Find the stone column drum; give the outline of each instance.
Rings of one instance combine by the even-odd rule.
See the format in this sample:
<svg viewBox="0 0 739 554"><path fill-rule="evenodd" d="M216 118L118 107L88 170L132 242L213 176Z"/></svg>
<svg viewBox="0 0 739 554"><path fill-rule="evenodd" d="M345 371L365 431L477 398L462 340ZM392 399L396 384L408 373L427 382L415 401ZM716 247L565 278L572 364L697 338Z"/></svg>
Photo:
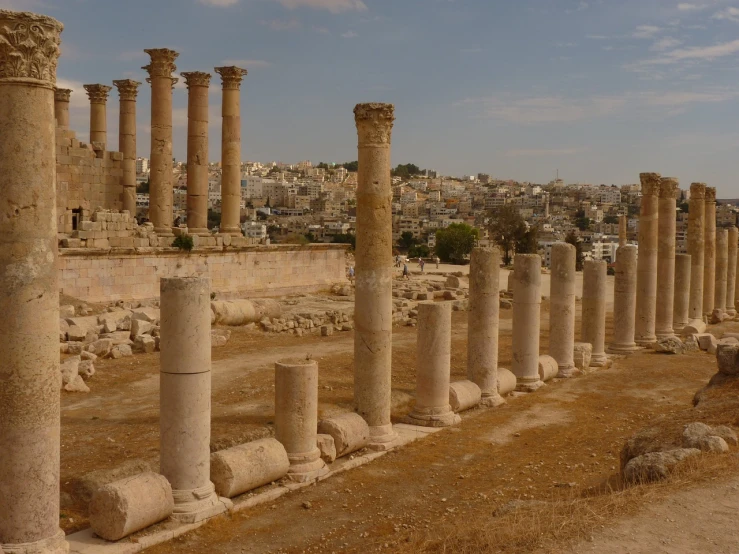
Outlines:
<svg viewBox="0 0 739 554"><path fill-rule="evenodd" d="M642 191L639 225L636 297L635 342L639 345L644 346L654 343L656 339L655 329L656 317L658 249L658 213L660 182L660 175L656 173L640 173Z"/></svg>
<svg viewBox="0 0 739 554"><path fill-rule="evenodd" d="M172 89L178 80L171 75L176 69L174 62L179 54L172 49L144 49L151 59L150 64L143 67L149 74L147 82L151 84L151 142L150 165L150 198L149 217L157 234L163 236L173 236L172 228L173 220L173 164L172 141Z"/></svg>
<svg viewBox="0 0 739 554"><path fill-rule="evenodd" d="M691 272L691 254L676 254L675 261L674 295L673 310L673 330L678 333L681 332L690 321L689 315Z"/></svg>
<svg viewBox="0 0 739 554"><path fill-rule="evenodd" d="M434 302L418 304L417 369L416 404L406 420L412 424L430 427L444 427L460 422L461 418L453 412L449 401L451 346L451 303L447 302L434 303Z"/></svg>
<svg viewBox="0 0 739 554"><path fill-rule="evenodd" d="M716 235L715 278L714 301L714 309L712 315L712 320L717 323L722 322L726 309L726 297L728 264L728 230L724 228L717 230Z"/></svg>
<svg viewBox="0 0 739 554"><path fill-rule="evenodd" d="M315 360L301 359L279 361L275 365L275 437L285 448L290 464L287 476L296 482L306 482L326 474L328 470L317 445L318 409L318 366Z"/></svg>
<svg viewBox="0 0 739 554"><path fill-rule="evenodd" d="M622 214L618 218L619 224L619 246L623 246L627 244L627 216Z"/></svg>
<svg viewBox="0 0 739 554"><path fill-rule="evenodd" d="M103 150L107 150L107 101L108 95L112 87L100 84L87 84L82 86L87 92L90 103L90 143L98 146Z"/></svg>
<svg viewBox="0 0 739 554"><path fill-rule="evenodd" d="M567 378L579 373L574 364L576 286L575 282L576 268L576 247L564 242L555 242L551 248L551 273L549 355L556 360L559 368L558 377Z"/></svg>
<svg viewBox="0 0 739 554"><path fill-rule="evenodd" d="M247 70L232 66L215 68L216 73L221 75L223 88L222 103L222 176L221 187L222 199L220 233L242 236L240 222L241 188L241 127L240 104L240 87L243 77L247 74Z"/></svg>
<svg viewBox="0 0 739 554"><path fill-rule="evenodd" d="M706 185L702 183L692 183L690 188L689 213L687 243L687 252L691 257L690 293L689 316L690 320L703 320L704 261L705 233L705 201Z"/></svg>
<svg viewBox="0 0 739 554"><path fill-rule="evenodd" d="M539 360L541 286L541 256L534 254L516 254L514 258L514 269L512 274L513 284L512 345L513 358L512 363L512 371L517 379L516 390L524 392L533 392L544 384L540 379L538 367Z"/></svg>
<svg viewBox="0 0 739 554"><path fill-rule="evenodd" d="M137 155L136 144L136 100L139 87L141 83L130 79L113 81L119 92L119 150L123 155L123 210L127 210L132 216L136 216L136 159Z"/></svg>
<svg viewBox="0 0 739 554"><path fill-rule="evenodd" d="M613 339L608 348L608 353L619 354L629 354L638 349L634 339L635 335L636 291L637 245L626 245L617 249L615 269L614 298L614 332Z"/></svg>
<svg viewBox="0 0 739 554"><path fill-rule="evenodd" d="M716 189L713 187L705 187L705 211L704 254L703 305L703 313L709 315L713 314L715 295L716 257Z"/></svg>
<svg viewBox="0 0 739 554"><path fill-rule="evenodd" d="M398 437L391 424L392 279L392 196L390 170L390 156L391 136L394 118L394 106L390 104L371 103L357 105L354 110L358 139L358 169L355 268L356 274L354 360L354 394L357 412L366 420L370 428L370 439L375 448L389 447Z"/></svg>
<svg viewBox="0 0 739 554"><path fill-rule="evenodd" d="M63 129L69 129L69 109L71 93L74 92L70 89L66 89L54 88L54 109L56 122L57 126Z"/></svg>
<svg viewBox="0 0 739 554"><path fill-rule="evenodd" d="M160 282L161 322L160 421L160 472L172 485L175 506L173 518L190 523L200 521L222 511L223 507L210 480L211 353L210 316L210 284L208 278L196 277L162 278Z"/></svg>
<svg viewBox="0 0 739 554"><path fill-rule="evenodd" d="M209 119L209 87L211 74L203 72L187 72L181 74L185 80L188 90L188 131L187 154L187 222L189 235L210 235L207 225L208 205L208 169L209 135L208 131Z"/></svg>
<svg viewBox="0 0 739 554"><path fill-rule="evenodd" d="M679 192L678 179L663 176L660 182L659 196L658 239L658 254L657 277L658 282L655 324L655 332L658 339L674 336L673 324L674 310L676 227L677 196Z"/></svg>
<svg viewBox="0 0 739 554"><path fill-rule="evenodd" d="M726 311L730 318L735 318L737 314L735 303L736 298L737 268L737 263L739 243L739 229L734 226L728 228L728 264L727 275L726 298Z"/></svg>
<svg viewBox="0 0 739 554"><path fill-rule="evenodd" d="M581 336L583 342L591 344L592 352L590 367L603 367L608 365L608 358L605 352L606 300L607 278L607 262L603 260L585 260L583 266L583 278Z"/></svg>
<svg viewBox="0 0 739 554"><path fill-rule="evenodd" d="M497 406L505 402L498 392L498 344L500 299L499 295L500 253L499 248L474 248L471 253L469 283L468 335L467 352L467 371L468 379L480 387L482 394L481 404L487 406Z"/></svg>
<svg viewBox="0 0 739 554"><path fill-rule="evenodd" d="M59 315L59 293L57 261L56 184L54 90L62 24L52 18L31 13L0 10L0 126L0 221L0 311L4 314L0 328L3 338L0 349L0 549L15 554L61 554L69 552L65 536L59 525L60 489L60 386L58 337Z"/></svg>

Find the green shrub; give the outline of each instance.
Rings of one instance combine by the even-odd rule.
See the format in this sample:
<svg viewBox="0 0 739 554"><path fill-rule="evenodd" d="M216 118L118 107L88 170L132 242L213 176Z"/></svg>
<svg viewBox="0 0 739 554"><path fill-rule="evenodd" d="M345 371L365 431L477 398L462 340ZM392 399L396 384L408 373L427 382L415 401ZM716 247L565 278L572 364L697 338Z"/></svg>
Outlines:
<svg viewBox="0 0 739 554"><path fill-rule="evenodd" d="M189 235L179 235L173 240L172 246L186 251L191 251L194 246L193 238Z"/></svg>

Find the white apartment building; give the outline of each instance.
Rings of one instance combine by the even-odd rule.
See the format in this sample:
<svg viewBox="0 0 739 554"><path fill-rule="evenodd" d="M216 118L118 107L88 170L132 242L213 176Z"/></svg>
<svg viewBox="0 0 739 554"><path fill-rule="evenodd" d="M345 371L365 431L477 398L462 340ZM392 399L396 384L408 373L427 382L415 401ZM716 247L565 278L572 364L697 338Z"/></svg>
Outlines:
<svg viewBox="0 0 739 554"><path fill-rule="evenodd" d="M137 208L148 208L149 206L149 194L147 193L137 193L136 196L136 204Z"/></svg>
<svg viewBox="0 0 739 554"><path fill-rule="evenodd" d="M267 236L267 226L261 222L253 221L247 221L242 224L242 229L246 237L261 240L265 239Z"/></svg>
<svg viewBox="0 0 739 554"><path fill-rule="evenodd" d="M150 170L150 163L148 158L140 157L136 159L136 174L148 174Z"/></svg>

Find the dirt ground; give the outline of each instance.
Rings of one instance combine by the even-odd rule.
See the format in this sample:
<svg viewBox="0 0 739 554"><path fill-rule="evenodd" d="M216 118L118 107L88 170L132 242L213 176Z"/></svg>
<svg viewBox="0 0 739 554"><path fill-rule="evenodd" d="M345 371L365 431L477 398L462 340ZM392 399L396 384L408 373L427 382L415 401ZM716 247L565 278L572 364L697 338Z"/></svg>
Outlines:
<svg viewBox="0 0 739 554"><path fill-rule="evenodd" d="M568 549L585 552L660 552L625 548L592 550L593 545L614 539L603 531L620 529L619 517L637 517L642 507L646 518L655 502L667 502L689 483L725 474L735 488L739 459L735 456L702 456L687 482L620 490L617 477L621 445L636 431L660 417L689 412L692 396L716 371L715 358L704 353L670 356L645 353L614 362L613 367L568 380L555 380L535 394L518 396L496 410L475 410L464 415L463 424L407 446L372 463L284 497L272 504L217 519L173 542L146 551L153 553L209 553L386 552L559 552ZM319 416L352 410L353 332L340 333L330 337L277 336L234 328L229 344L213 351L212 449L219 449L272 434L274 360L309 354L319 362ZM143 459L158 469L158 353L117 360L99 360L89 395L64 394L62 417L62 491L71 496L76 478L95 469L115 467L126 459ZM393 334L393 418L400 418L410 410L415 386L416 328L398 327ZM463 379L466 372L466 312L453 312L452 379ZM511 367L510 311L501 311L500 366ZM69 496L61 520L67 533L87 526L83 510L70 505ZM547 351L548 305L542 309L542 353ZM725 323L722 329L739 331L739 323ZM722 487L710 481L715 493L721 495ZM663 551L716 551L703 549ZM729 421L736 425L737 413Z"/></svg>

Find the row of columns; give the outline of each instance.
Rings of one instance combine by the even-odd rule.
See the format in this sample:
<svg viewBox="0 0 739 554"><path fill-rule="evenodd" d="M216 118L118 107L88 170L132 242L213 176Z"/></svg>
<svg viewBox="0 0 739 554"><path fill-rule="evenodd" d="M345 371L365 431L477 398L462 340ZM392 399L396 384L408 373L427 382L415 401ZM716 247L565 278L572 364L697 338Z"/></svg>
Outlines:
<svg viewBox="0 0 739 554"><path fill-rule="evenodd" d="M175 61L180 54L170 49L146 49L151 61L144 69L149 73L147 80L151 87L150 218L158 235L172 236L173 209L172 140L172 89L179 79L172 77L176 69ZM182 72L188 89L188 134L187 153L188 173L187 196L187 222L191 234L210 235L207 226L208 202L208 95L211 75L203 72ZM222 80L222 206L220 232L240 236L241 176L241 142L240 85L247 71L234 66L215 67ZM119 148L123 155L123 209L136 214L136 97L141 83L129 79L113 81L120 95ZM88 84L84 86L90 101L90 143L105 151L107 144L107 125L106 108L108 95L112 87L100 84ZM71 89L55 89L54 102L57 125L65 129L69 128L69 108Z"/></svg>

